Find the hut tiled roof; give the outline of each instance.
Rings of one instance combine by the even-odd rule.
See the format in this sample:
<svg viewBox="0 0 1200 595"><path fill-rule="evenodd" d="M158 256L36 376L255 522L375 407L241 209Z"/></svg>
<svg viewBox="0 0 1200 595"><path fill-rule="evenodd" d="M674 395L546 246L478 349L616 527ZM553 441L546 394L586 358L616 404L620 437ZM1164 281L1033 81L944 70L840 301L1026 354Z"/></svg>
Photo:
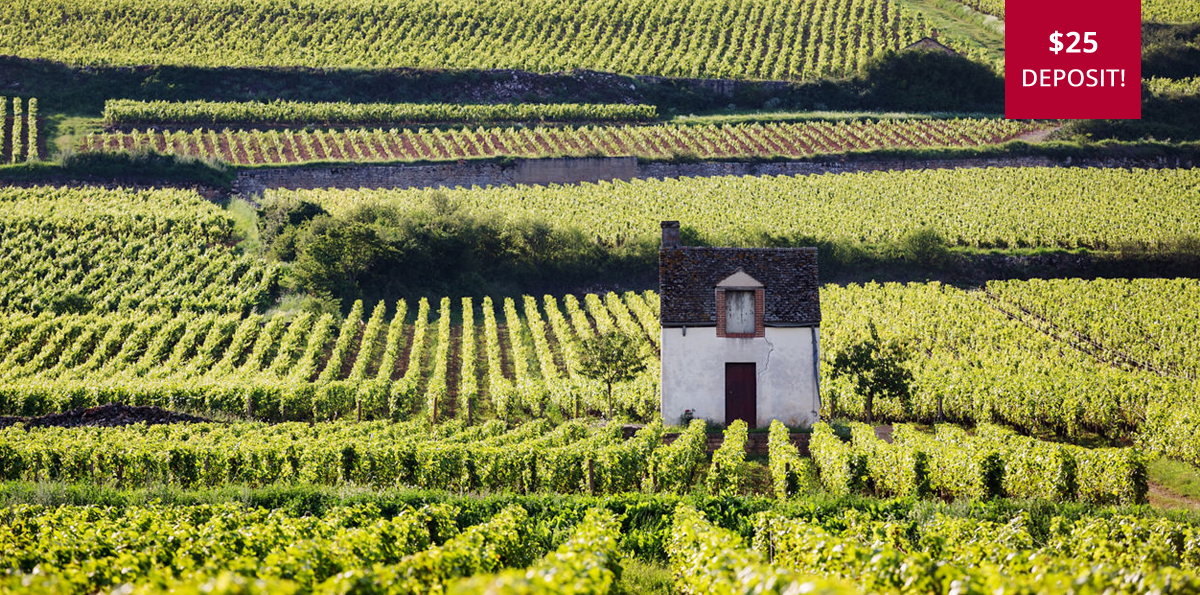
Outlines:
<svg viewBox="0 0 1200 595"><path fill-rule="evenodd" d="M817 325L820 321L817 252L815 248L735 248L683 246L676 241L665 240L659 254L659 288L661 304L661 321L664 326L715 325L717 320L715 289L717 284L740 269L764 285L765 301L764 323L768 326ZM667 225L675 222L664 222L664 238L668 237ZM673 234L677 237L678 228L676 222Z"/></svg>
<svg viewBox="0 0 1200 595"><path fill-rule="evenodd" d="M956 51L949 47L937 41L936 37L923 37L923 38L905 47L900 51L919 50L929 50L938 51L950 55L959 55Z"/></svg>

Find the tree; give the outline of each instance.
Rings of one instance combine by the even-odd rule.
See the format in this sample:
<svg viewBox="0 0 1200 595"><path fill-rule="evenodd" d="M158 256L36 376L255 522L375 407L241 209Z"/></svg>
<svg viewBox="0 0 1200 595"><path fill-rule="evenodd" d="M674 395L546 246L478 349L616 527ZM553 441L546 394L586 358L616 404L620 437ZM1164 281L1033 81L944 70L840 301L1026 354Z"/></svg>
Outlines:
<svg viewBox="0 0 1200 595"><path fill-rule="evenodd" d="M869 61L862 70L861 79L865 85L867 98L877 104L897 109L954 110L980 106L1001 106L1004 101L1004 79L989 66L962 56L948 54L935 50L909 50L898 52L888 52Z"/></svg>
<svg viewBox="0 0 1200 595"><path fill-rule="evenodd" d="M324 292L339 297L353 297L361 294L360 277L369 273L376 262L390 256L395 251L370 227L361 223L339 221L322 215L314 220L297 243L299 247L295 264L292 273L298 285L315 294Z"/></svg>
<svg viewBox="0 0 1200 595"><path fill-rule="evenodd" d="M605 383L609 419L613 418L613 408L612 393L614 384L631 380L646 367L637 339L621 332L611 331L586 339L583 343L578 371L585 377Z"/></svg>
<svg viewBox="0 0 1200 595"><path fill-rule="evenodd" d="M906 346L897 340L882 341L873 322L869 324L869 338L855 342L834 356L831 373L834 378L849 376L854 381L856 392L864 398L864 412L867 423L873 423L873 408L876 398L897 398L907 411L910 405L910 384L913 378L911 372L903 365L909 358Z"/></svg>

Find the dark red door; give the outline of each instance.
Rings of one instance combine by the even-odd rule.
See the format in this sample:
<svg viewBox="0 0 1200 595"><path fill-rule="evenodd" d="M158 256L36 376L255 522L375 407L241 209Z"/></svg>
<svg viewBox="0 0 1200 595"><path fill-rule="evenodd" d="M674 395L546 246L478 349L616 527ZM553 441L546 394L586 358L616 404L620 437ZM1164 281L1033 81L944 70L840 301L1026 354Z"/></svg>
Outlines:
<svg viewBox="0 0 1200 595"><path fill-rule="evenodd" d="M756 415L756 372L754 363L726 363L725 376L725 421L727 425L737 419L743 419L751 428L755 427Z"/></svg>

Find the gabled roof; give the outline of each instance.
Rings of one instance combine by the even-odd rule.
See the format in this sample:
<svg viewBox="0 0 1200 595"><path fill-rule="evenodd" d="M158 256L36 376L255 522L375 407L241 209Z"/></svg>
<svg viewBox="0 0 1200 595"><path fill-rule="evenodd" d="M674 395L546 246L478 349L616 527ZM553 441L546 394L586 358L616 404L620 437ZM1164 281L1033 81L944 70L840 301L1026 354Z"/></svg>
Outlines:
<svg viewBox="0 0 1200 595"><path fill-rule="evenodd" d="M923 38L905 47L900 51L919 50L932 50L942 52L951 55L959 55L955 50L941 43L934 38L930 37L923 37Z"/></svg>
<svg viewBox="0 0 1200 595"><path fill-rule="evenodd" d="M761 283L746 273L743 269L739 268L736 272L718 283L717 287L733 289L756 289L766 287Z"/></svg>
<svg viewBox="0 0 1200 595"><path fill-rule="evenodd" d="M664 245L659 252L659 274L661 309L661 321L664 326L701 325L716 325L716 287L724 281L762 283L765 300L764 323L768 326L817 325L821 319L818 288L817 253L815 248L728 248Z"/></svg>

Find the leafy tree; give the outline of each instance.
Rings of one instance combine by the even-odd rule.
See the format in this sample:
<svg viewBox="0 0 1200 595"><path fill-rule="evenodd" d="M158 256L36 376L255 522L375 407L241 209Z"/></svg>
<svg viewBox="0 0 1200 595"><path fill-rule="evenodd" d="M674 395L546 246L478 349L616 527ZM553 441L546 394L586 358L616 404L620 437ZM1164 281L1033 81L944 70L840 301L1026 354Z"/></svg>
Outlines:
<svg viewBox="0 0 1200 595"><path fill-rule="evenodd" d="M308 288L310 292L347 293L356 293L359 288L359 277L369 271L374 263L387 257L393 250L378 235L375 230L365 225L354 223L344 224L334 223L327 216L317 219L309 229L299 249L293 274L301 287Z"/></svg>
<svg viewBox="0 0 1200 595"><path fill-rule="evenodd" d="M576 227L554 225L534 217L516 217L499 209L469 209L443 193L433 192L413 202L368 201L345 211L326 213L314 204L282 197L265 199L260 214L260 236L266 243L267 255L281 261L294 263L285 288L300 294L323 296L344 301L413 298L423 295L476 295L520 293L520 287L573 286L584 280L594 281L598 270L605 276L632 270L651 257L638 242L619 249L607 248Z"/></svg>
<svg viewBox="0 0 1200 595"><path fill-rule="evenodd" d="M582 344L582 352L579 365L579 372L585 377L605 383L609 420L613 417L613 409L612 393L614 384L631 380L647 366L640 351L638 340L628 334L612 331L586 339Z"/></svg>
<svg viewBox="0 0 1200 595"><path fill-rule="evenodd" d="M888 52L871 60L864 66L861 76L867 90L866 96L872 104L899 109L948 110L1001 106L1004 100L1004 79L988 65L957 55L951 55L935 50L909 50L898 52Z"/></svg>
<svg viewBox="0 0 1200 595"><path fill-rule="evenodd" d="M834 378L849 376L854 381L856 392L864 398L863 408L867 423L873 423L873 407L877 398L897 398L906 410L910 407L912 374L904 365L909 358L907 347L897 340L885 341L880 338L873 322L869 326L869 337L854 343L836 354L833 359L831 374Z"/></svg>

